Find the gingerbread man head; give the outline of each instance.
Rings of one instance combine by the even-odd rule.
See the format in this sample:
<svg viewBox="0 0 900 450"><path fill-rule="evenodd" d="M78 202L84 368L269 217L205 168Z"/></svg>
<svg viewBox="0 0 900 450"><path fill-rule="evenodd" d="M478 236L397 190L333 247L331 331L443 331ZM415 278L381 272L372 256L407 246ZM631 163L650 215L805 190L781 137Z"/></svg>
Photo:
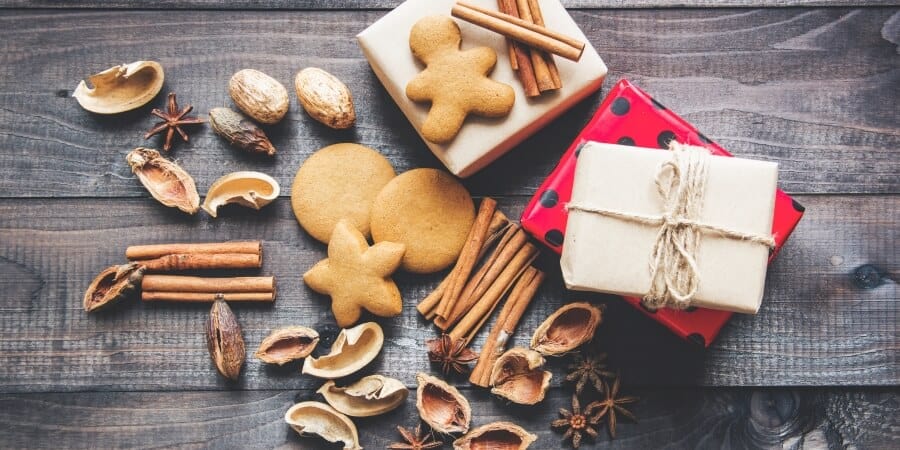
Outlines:
<svg viewBox="0 0 900 450"><path fill-rule="evenodd" d="M511 86L491 80L488 75L496 64L496 53L488 47L478 47L464 51L460 50L461 38L460 29L454 20L445 16L429 16L418 21L413 27L410 34L410 48L414 56L427 67L406 85L407 98L417 102L431 102L431 107L420 132L426 140L439 144L448 142L456 136L468 113L486 117L501 117L508 114L515 102L515 93Z"/></svg>

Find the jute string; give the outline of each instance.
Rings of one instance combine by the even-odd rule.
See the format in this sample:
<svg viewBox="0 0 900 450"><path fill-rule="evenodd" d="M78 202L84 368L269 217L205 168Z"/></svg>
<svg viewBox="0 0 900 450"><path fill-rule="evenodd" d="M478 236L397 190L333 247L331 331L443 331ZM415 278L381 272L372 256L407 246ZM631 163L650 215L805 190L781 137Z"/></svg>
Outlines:
<svg viewBox="0 0 900 450"><path fill-rule="evenodd" d="M664 205L663 214L656 216L646 215L617 210L592 207L588 205L573 203L566 204L566 209L586 212L651 226L659 227L649 263L651 286L643 300L644 305L652 309L664 307L683 309L689 307L701 281L696 256L702 233L713 233L727 238L749 242L773 248L775 244L773 236L748 233L697 221L702 209L708 177L708 167L711 156L707 150L701 147L685 145L673 141L669 144L674 156L671 160L660 164L656 174L655 185Z"/></svg>

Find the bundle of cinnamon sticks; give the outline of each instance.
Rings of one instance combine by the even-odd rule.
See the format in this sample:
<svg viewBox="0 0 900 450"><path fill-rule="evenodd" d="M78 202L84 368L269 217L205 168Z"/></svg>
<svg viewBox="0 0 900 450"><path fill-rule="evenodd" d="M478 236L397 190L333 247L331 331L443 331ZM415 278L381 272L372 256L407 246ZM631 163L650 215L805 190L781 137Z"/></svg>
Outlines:
<svg viewBox="0 0 900 450"><path fill-rule="evenodd" d="M545 92L561 89L562 85L558 69L552 55L557 55L575 61L579 60L586 44L574 38L553 31L546 28L538 0L497 0L499 11L494 11L462 1L457 2L450 11L453 16L503 35L507 37L508 50L511 67L516 71L527 97L536 97Z"/></svg>
<svg viewBox="0 0 900 450"><path fill-rule="evenodd" d="M126 258L143 266L148 273L159 273L190 270L260 268L262 264L262 246L259 241L190 244L183 243L131 246L126 249ZM274 277L233 277L221 278L190 276L149 274L144 276L141 282L141 299L146 301L197 302L212 302L216 300L254 302L274 302L276 293Z"/></svg>
<svg viewBox="0 0 900 450"><path fill-rule="evenodd" d="M484 198L457 263L440 285L417 306L418 311L427 319L432 321L455 342L462 341L467 345L487 321L502 300L506 300L492 334L494 344L488 343L482 351L481 357L487 360L495 359L503 350L503 345L496 342L498 333L505 332L504 337L512 334L519 320L536 292L544 277L542 272L530 265L538 255L538 248L529 242L524 230L496 209L496 201L490 198Z"/></svg>

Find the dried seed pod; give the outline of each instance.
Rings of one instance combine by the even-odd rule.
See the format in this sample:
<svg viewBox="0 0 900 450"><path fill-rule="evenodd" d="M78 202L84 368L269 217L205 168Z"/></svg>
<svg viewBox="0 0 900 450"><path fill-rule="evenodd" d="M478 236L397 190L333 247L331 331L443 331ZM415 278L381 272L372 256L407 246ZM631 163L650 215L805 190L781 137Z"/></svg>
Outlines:
<svg viewBox="0 0 900 450"><path fill-rule="evenodd" d="M154 198L164 205L170 207L175 207L187 213L192 214L196 213L199 208L199 196L193 179L185 170L175 163L161 156L159 152L153 149L137 147L126 156L126 160L140 181Z"/></svg>
<svg viewBox="0 0 900 450"><path fill-rule="evenodd" d="M474 429L458 439L453 444L454 450L472 450L481 449L504 450L524 450L528 448L530 444L537 440L537 436L528 432L521 427L513 423L501 421L502 422L493 422Z"/></svg>
<svg viewBox="0 0 900 450"><path fill-rule="evenodd" d="M133 292L142 279L145 268L136 263L123 264L125 265L112 266L104 270L94 278L85 293L83 299L83 305L86 312L92 312L113 304Z"/></svg>
<svg viewBox="0 0 900 450"><path fill-rule="evenodd" d="M232 172L218 179L211 185L201 207L213 217L217 217L217 211L220 206L233 203L258 210L275 200L280 192L280 187L275 179L261 172L249 171Z"/></svg>
<svg viewBox="0 0 900 450"><path fill-rule="evenodd" d="M137 61L132 63L119 65L90 76L88 80L93 87L89 87L83 79L74 90L73 96L84 109L99 114L114 114L132 110L140 107L151 101L161 90L164 80L164 73L161 65L153 61Z"/></svg>
<svg viewBox="0 0 900 450"><path fill-rule="evenodd" d="M288 93L285 87L275 79L260 71L252 69L244 69L235 73L230 79L228 89L231 97L240 110L258 122L265 124L274 124L280 121L288 111L289 105Z"/></svg>
<svg viewBox="0 0 900 450"><path fill-rule="evenodd" d="M564 305L549 316L536 330L531 341L531 348L545 355L555 356L569 352L586 342L590 341L593 337L597 327L602 322L602 310L598 307L586 302L577 302Z"/></svg>
<svg viewBox="0 0 900 450"><path fill-rule="evenodd" d="M304 362L302 373L325 379L334 379L347 376L363 368L377 356L383 345L384 337L382 328L376 322L366 322L351 328L341 330L330 350L329 354L319 358L309 357Z"/></svg>
<svg viewBox="0 0 900 450"><path fill-rule="evenodd" d="M525 405L533 405L543 400L548 389L550 380L552 376L551 372L542 370L545 360L539 353L525 348L517 347L509 350L499 357L493 367L490 378L490 383L493 387L491 392L512 402Z"/></svg>
<svg viewBox="0 0 900 450"><path fill-rule="evenodd" d="M259 359L266 363L282 365L289 362L307 357L315 348L319 340L319 335L315 330L301 326L290 326L273 330L261 343L255 355Z"/></svg>
<svg viewBox="0 0 900 450"><path fill-rule="evenodd" d="M210 355L219 373L228 379L237 380L245 359L245 347L241 328L229 306L222 300L218 300L213 303L207 325L207 342Z"/></svg>
<svg viewBox="0 0 900 450"><path fill-rule="evenodd" d="M262 129L249 119L239 113L224 107L218 107L209 111L209 121L214 131L232 144L239 148L255 154L266 154L270 156L274 156L277 151Z"/></svg>
<svg viewBox="0 0 900 450"><path fill-rule="evenodd" d="M302 436L315 435L329 442L335 443L339 442L344 445L344 450L361 450L362 448L359 443L358 433L356 427L350 419L326 404L313 401L297 403L285 413L285 421L298 433Z"/></svg>
<svg viewBox="0 0 900 450"><path fill-rule="evenodd" d="M392 410L404 403L408 395L408 390L403 383L395 379L376 374L364 377L358 381L346 387L337 387L332 379L328 381L317 391L323 396L328 404L340 412L353 417L367 417L382 414Z"/></svg>
<svg viewBox="0 0 900 450"><path fill-rule="evenodd" d="M353 125L356 117L352 97L346 85L333 75L319 68L306 68L297 73L294 82L299 102L312 118L334 129L346 129Z"/></svg>
<svg viewBox="0 0 900 450"><path fill-rule="evenodd" d="M437 432L447 434L460 432L465 433L469 429L471 418L471 408L468 401L456 388L437 378L423 373L418 373L416 377L418 385L416 404L421 418Z"/></svg>

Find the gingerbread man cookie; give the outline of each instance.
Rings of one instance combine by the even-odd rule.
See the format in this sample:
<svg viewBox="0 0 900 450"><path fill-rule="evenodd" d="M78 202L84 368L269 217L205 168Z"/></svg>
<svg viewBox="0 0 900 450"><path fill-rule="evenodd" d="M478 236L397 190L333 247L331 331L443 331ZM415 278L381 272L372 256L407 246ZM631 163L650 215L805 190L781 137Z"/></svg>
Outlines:
<svg viewBox="0 0 900 450"><path fill-rule="evenodd" d="M449 142L457 135L468 113L486 117L502 117L509 113L515 101L515 93L511 86L491 80L487 76L496 64L497 54L489 47L478 47L464 51L460 50L461 38L460 29L454 20L445 16L428 16L418 21L411 30L409 42L413 55L427 67L406 85L406 96L414 102L431 102L431 107L421 130L422 136L429 141L440 144Z"/></svg>
<svg viewBox="0 0 900 450"><path fill-rule="evenodd" d="M378 316L389 317L399 315L402 309L402 302L400 292L390 276L399 267L405 251L405 245L388 242L380 242L370 247L364 236L347 220L341 220L335 225L328 247L328 258L320 261L302 276L304 281L314 291L331 296L332 300L332 309L338 326L345 328L359 320L361 309L365 309Z"/></svg>

